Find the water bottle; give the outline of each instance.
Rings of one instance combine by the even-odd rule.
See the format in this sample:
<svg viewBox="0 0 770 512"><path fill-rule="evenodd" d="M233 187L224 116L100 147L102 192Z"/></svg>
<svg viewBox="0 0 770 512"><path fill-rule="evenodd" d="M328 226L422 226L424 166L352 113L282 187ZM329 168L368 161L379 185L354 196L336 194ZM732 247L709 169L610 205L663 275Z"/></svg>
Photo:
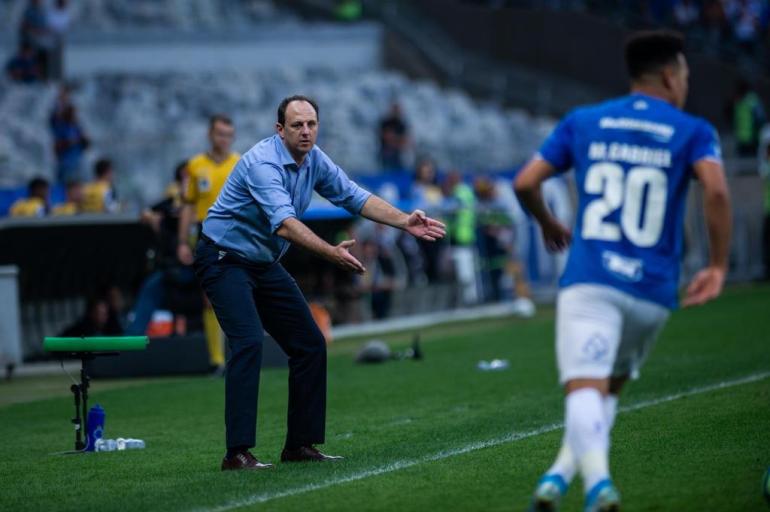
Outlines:
<svg viewBox="0 0 770 512"><path fill-rule="evenodd" d="M477 365L477 369L484 371L500 371L509 368L509 361L504 359L494 359L490 361L482 360Z"/></svg>
<svg viewBox="0 0 770 512"><path fill-rule="evenodd" d="M125 449L144 449L145 447L145 443L143 440L139 439L126 439L125 442Z"/></svg>
<svg viewBox="0 0 770 512"><path fill-rule="evenodd" d="M99 438L95 443L95 451L98 452L116 451L118 449L116 440L111 439L107 439Z"/></svg>
<svg viewBox="0 0 770 512"><path fill-rule="evenodd" d="M130 438L117 438L116 440L117 450L121 451L125 450L136 449L141 449L145 448L145 444L143 440Z"/></svg>
<svg viewBox="0 0 770 512"><path fill-rule="evenodd" d="M98 404L97 404L89 409L87 420L86 444L85 451L95 451L96 441L102 438L106 416L104 409Z"/></svg>

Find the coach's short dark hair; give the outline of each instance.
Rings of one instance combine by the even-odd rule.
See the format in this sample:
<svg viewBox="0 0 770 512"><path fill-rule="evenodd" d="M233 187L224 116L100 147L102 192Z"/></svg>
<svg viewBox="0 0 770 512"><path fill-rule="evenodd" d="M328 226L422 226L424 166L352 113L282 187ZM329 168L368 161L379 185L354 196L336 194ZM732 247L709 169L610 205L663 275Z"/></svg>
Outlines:
<svg viewBox="0 0 770 512"><path fill-rule="evenodd" d="M209 131L213 130L214 126L218 123L222 123L229 126L235 126L232 120L229 116L220 113L212 115L209 119Z"/></svg>
<svg viewBox="0 0 770 512"><path fill-rule="evenodd" d="M678 55L684 52L684 39L682 35L676 32L667 30L654 30L637 32L633 34L625 41L625 59L628 72L632 79L638 79L646 74L658 71L664 66L677 63Z"/></svg>
<svg viewBox="0 0 770 512"><path fill-rule="evenodd" d="M106 158L101 158L95 163L94 168L94 173L97 178L101 178L105 176L109 172L112 170L112 161Z"/></svg>
<svg viewBox="0 0 770 512"><path fill-rule="evenodd" d="M312 99L306 96L302 95L295 95L284 98L278 106L277 115L277 120L278 124L283 125L285 124L285 115L286 109L289 104L294 101L303 101L309 103L314 108L316 115L317 120L319 120L319 109L317 103Z"/></svg>

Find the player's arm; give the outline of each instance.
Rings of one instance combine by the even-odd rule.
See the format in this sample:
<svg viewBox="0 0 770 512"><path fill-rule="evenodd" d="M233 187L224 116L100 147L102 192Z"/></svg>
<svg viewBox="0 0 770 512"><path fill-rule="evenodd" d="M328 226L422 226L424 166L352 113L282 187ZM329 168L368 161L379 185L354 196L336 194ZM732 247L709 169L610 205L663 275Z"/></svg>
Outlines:
<svg viewBox="0 0 770 512"><path fill-rule="evenodd" d="M335 246L330 245L315 234L303 223L294 217L289 217L283 220L276 234L287 240L308 250L347 270L359 273L365 272L365 268L360 261L350 254L349 249L355 244L355 240L346 240Z"/></svg>
<svg viewBox="0 0 770 512"><path fill-rule="evenodd" d="M685 298L682 303L684 307L699 305L715 298L721 293L728 265L732 218L729 193L723 167L721 163L711 159L701 159L693 165L695 175L701 183L703 190L703 205L709 239L709 265L695 276L687 289Z"/></svg>
<svg viewBox="0 0 770 512"><path fill-rule="evenodd" d="M520 201L536 219L541 228L546 246L550 251L562 251L568 246L571 240L571 232L554 217L548 208L542 194L542 183L556 173L556 168L546 160L536 157L531 160L517 176L514 182L514 189Z"/></svg>
<svg viewBox="0 0 770 512"><path fill-rule="evenodd" d="M435 241L445 236L445 225L439 221L426 216L422 210L416 210L410 214L403 212L372 193L361 208L361 215L366 218L382 224L389 225L408 232L418 238L429 241Z"/></svg>

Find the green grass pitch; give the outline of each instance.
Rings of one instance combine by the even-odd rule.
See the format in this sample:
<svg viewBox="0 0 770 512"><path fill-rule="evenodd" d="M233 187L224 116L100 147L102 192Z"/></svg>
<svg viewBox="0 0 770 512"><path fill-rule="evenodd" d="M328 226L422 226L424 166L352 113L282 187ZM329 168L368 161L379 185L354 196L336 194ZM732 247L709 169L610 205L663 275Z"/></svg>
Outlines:
<svg viewBox="0 0 770 512"><path fill-rule="evenodd" d="M91 403L99 402L107 411L106 436L145 438L146 450L66 456L50 455L71 447L73 436L71 426L72 407L66 376L15 380L0 386L0 510L146 510L179 511L218 510L332 511L389 510L524 511L537 478L553 459L561 439L562 395L557 385L553 346L553 311L544 310L531 320L504 319L434 327L422 332L425 360L392 362L377 366L357 366L351 360L361 340L341 341L330 346L327 452L346 456L343 462L327 464L278 465L274 470L250 473L220 473L219 465L223 452L223 381L201 378L93 382ZM627 511L767 511L760 484L770 459L770 286L730 288L721 299L702 308L675 312L638 381L627 388L613 434L611 468ZM287 387L285 370L264 371L259 404L258 446L253 452L263 460L277 462L284 437ZM512 363L507 371L484 373L474 369L479 359L506 358ZM567 496L564 511L580 510L583 492L577 481ZM395 348L408 347L412 332L384 337Z"/></svg>

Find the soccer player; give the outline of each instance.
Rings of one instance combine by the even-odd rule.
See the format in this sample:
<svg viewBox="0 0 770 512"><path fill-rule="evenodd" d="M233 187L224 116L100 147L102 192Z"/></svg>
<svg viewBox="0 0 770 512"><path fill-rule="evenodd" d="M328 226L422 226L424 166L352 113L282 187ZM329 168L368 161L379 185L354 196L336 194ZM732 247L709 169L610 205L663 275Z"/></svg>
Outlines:
<svg viewBox="0 0 770 512"><path fill-rule="evenodd" d="M239 161L205 220L195 256L195 270L225 332L231 352L225 375L225 415L227 452L221 466L222 470L252 470L272 467L257 460L249 451L255 445L258 391L264 329L269 332L289 357L289 390L287 434L281 457L282 462L323 461L338 458L321 453L314 445L324 443L326 406L326 347L324 339L297 284L279 262L291 244L295 244L350 272L363 273L366 268L348 251L355 241L346 240L335 246L319 238L299 219L308 207L315 191L350 212L403 230L418 238L433 242L445 235L445 227L419 210L406 214L356 185L315 143L319 128L318 107L314 101L304 96L291 96L281 101L277 113L276 134L257 143Z"/></svg>
<svg viewBox="0 0 770 512"><path fill-rule="evenodd" d="M678 299L679 265L682 252L683 220L688 184L693 177L702 185L710 245L710 264L695 276L682 303L686 306L699 305L720 295L728 262L731 213L717 134L710 123L682 112L688 92L688 69L682 36L668 31L635 33L625 44L625 58L631 81L631 94L601 104L578 108L566 116L514 181L515 191L540 225L547 247L558 252L572 244L557 299L556 350L560 381L565 391L565 432L558 458L537 484L530 510L555 510L575 474L580 471L584 484L586 511L619 511L620 499L609 473L608 449L620 390L628 378L634 378ZM574 167L578 196L577 220L572 231L555 220L542 199L540 185L546 178Z"/></svg>
<svg viewBox="0 0 770 512"><path fill-rule="evenodd" d="M183 197L184 205L180 212L177 256L182 264L191 265L193 261L192 246L197 240L201 225L209 209L215 202L225 182L240 158L240 154L230 151L235 137L235 130L232 120L224 115L218 114L210 117L208 134L210 143L210 149L191 158L187 165L188 177ZM208 348L210 362L215 374L221 374L224 370L225 359L222 332L211 305L204 296L203 326Z"/></svg>

